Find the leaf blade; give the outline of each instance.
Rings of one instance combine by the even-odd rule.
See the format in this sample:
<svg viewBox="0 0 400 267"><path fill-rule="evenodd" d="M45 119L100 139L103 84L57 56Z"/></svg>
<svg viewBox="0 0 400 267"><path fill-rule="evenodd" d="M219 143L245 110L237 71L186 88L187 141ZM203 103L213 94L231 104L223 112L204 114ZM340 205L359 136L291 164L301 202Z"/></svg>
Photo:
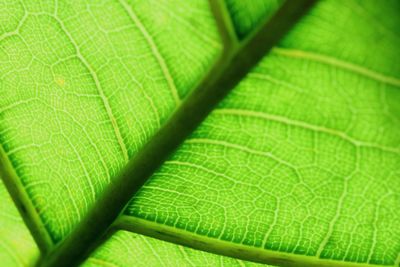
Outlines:
<svg viewBox="0 0 400 267"><path fill-rule="evenodd" d="M32 203L34 214L28 220L36 223L36 229L46 228L52 241L40 242L42 231L33 231L45 250L63 239L85 215L106 186L125 164L128 158L133 156L173 112L176 105L171 87L171 76L174 77L179 96L184 97L212 62L220 49L218 37L207 3L199 2L177 6L174 2L166 2L155 9L151 2L142 2L134 6L135 10L148 16L135 19L141 23L132 26L132 19L121 4L115 1L87 5L84 1L48 3L41 5L27 1L10 8L6 15L12 17L12 10L20 11L20 16L2 36L1 70L2 74L0 108L1 143L6 155L1 160L2 170L9 171L6 166L13 166L17 175L4 175L8 185L19 190L19 195L28 195ZM169 70L165 70L167 64L161 59L161 54L170 60ZM182 45L176 48L169 44L173 39ZM188 48L198 51L191 55L184 52ZM198 20L194 23L189 23L194 14ZM150 34L154 37L150 44L148 39ZM205 33L199 34L193 30L199 30ZM147 24L146 34L142 31ZM155 43L162 46L154 48ZM192 71L187 72L188 65ZM40 217L40 221L32 217ZM20 52L14 53L17 48Z"/></svg>
<svg viewBox="0 0 400 267"><path fill-rule="evenodd" d="M243 262L239 260L227 257L212 254L177 245L140 235L124 231L117 231L105 244L98 248L82 266L89 267L108 265L113 266L179 266L255 266L262 266L258 264L249 262ZM113 256L118 254L118 258Z"/></svg>
<svg viewBox="0 0 400 267"><path fill-rule="evenodd" d="M92 249L91 245L96 243L103 236L110 225L117 217L129 201L132 196L164 161L167 156L186 138L222 99L272 47L312 5L314 1L305 0L285 3L271 19L265 21L261 28L237 50L231 51L224 51L220 59L207 76L193 91L177 110L171 118L130 162L98 200L88 215L68 238L42 262L42 266L61 266L78 262ZM104 214L104 210L109 211Z"/></svg>
<svg viewBox="0 0 400 267"><path fill-rule="evenodd" d="M124 213L149 223L147 233L161 225L166 233L181 230L172 241L183 244L185 236L194 235L208 242L227 241L242 248L245 253L255 248L264 256L278 252L288 253L294 261L305 265L314 264L372 265L376 264L396 266L400 249L398 235L398 190L399 147L399 118L398 67L393 68L399 43L398 39L390 35L381 39L374 47L376 54L369 54L364 66L359 61L369 48L365 45L382 36L380 26L367 23L371 18L359 14L345 5L339 9L334 2L320 2L267 57L233 91L141 190ZM396 21L390 7L376 5L368 12L376 14L379 10L388 17L382 24L394 26ZM316 259L312 264L297 254ZM126 223L123 227L135 231L133 225ZM337 37L347 42L336 43ZM263 262L273 262L273 257ZM162 239L162 233L154 235ZM338 50L331 50L337 44ZM337 31L337 36L330 34Z"/></svg>
<svg viewBox="0 0 400 267"><path fill-rule="evenodd" d="M0 260L3 266L17 267L32 266L37 260L39 256L39 251L27 228L24 224L21 217L18 212L6 190L2 182L0 180L0 196L1 200L0 205L1 210L0 217L0 234L1 238L0 245Z"/></svg>

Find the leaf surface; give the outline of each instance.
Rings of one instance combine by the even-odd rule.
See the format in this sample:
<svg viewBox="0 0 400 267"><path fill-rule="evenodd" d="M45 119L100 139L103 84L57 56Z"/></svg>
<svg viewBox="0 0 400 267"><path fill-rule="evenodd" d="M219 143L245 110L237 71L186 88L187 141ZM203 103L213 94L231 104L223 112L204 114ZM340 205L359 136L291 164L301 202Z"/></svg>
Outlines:
<svg viewBox="0 0 400 267"><path fill-rule="evenodd" d="M400 261L400 135L400 69L398 48L400 44L399 1L325 1L320 2L234 90L164 164L135 197L113 227L119 230L93 254L86 264L90 266L107 265L127 266L147 257L150 263L187 265L247 264L230 258L197 251L141 235L146 235L216 253L253 261L287 265L361 266L371 264L397 266ZM112 1L96 2L76 0L72 3L65 1L29 1L4 3L0 36L0 172L20 211L26 210L27 222L39 246L45 251L64 239L87 214L101 194L130 158L134 157L169 118L194 86L202 79L221 51L221 45L207 1ZM255 1L249 6L242 1L226 1L237 34L241 40L265 17L270 15L280 6L280 1ZM33 262L35 251L27 241L26 262ZM2 233L9 241L11 231Z"/></svg>
<svg viewBox="0 0 400 267"><path fill-rule="evenodd" d="M77 1L71 2L25 1L20 3L5 4L6 22L1 33L0 71L1 75L0 122L0 142L3 149L3 158L11 163L11 169L5 177L7 183L16 184L19 191L26 192L29 210L40 215L37 228L44 228L49 234L47 246L62 240L84 216L107 185L117 173L167 119L190 89L203 75L219 51L220 46L213 19L206 1L187 3L168 1L138 1L134 6L125 1L109 1L97 2Z"/></svg>
<svg viewBox="0 0 400 267"><path fill-rule="evenodd" d="M6 190L2 181L0 181L0 237L1 235L0 244L0 262L2 266L13 267L31 266L35 262L39 255L39 251L15 206Z"/></svg>
<svg viewBox="0 0 400 267"><path fill-rule="evenodd" d="M83 267L118 266L136 266L140 267L153 266L208 266L212 267L217 266L224 266L241 267L246 266L251 267L264 266L268 267L268 265L263 265L249 262L245 262L240 260L204 252L185 247L159 240L125 231L118 231L102 246L82 265Z"/></svg>
<svg viewBox="0 0 400 267"><path fill-rule="evenodd" d="M171 240L190 245L194 235L209 246L220 240L225 248L214 248L230 254L233 248L242 249L243 257L264 259L287 257L291 260L310 264L322 264L332 260L397 266L400 249L399 207L400 125L400 66L390 59L399 58L398 49L400 42L398 31L399 18L390 14L399 8L398 2L365 4L347 1L339 5L334 1L325 1L318 4L302 22L260 64L207 119L139 192L125 213L136 218L124 218L121 226L134 231L139 227L156 230L151 235L162 238L158 231L174 236ZM372 23L377 14L386 14L378 23ZM365 44L373 42L373 54ZM295 256L296 254L311 256L307 259Z"/></svg>
<svg viewBox="0 0 400 267"><path fill-rule="evenodd" d="M260 266L259 264L243 261L236 259L208 253L177 245L144 236L124 231L118 231L88 259L82 266L88 267L103 266L167 266L251 266ZM0 206L1 210L0 219L0 235L2 238L0 244L0 261L2 266L15 267L33 266L39 255L39 251L36 245L6 190L2 182L0 182Z"/></svg>
<svg viewBox="0 0 400 267"><path fill-rule="evenodd" d="M243 38L250 33L253 29L257 27L264 18L272 15L276 11L283 1L279 0L256 0L248 1L226 0L226 5L229 12L231 16L232 20L239 38Z"/></svg>

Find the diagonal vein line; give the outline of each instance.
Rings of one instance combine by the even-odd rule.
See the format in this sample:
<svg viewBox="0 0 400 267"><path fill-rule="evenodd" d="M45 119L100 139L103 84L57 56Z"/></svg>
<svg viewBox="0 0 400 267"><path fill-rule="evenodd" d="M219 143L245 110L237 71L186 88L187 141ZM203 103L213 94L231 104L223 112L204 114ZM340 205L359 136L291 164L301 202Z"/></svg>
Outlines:
<svg viewBox="0 0 400 267"><path fill-rule="evenodd" d="M270 152L266 152L258 150L253 149L249 147L225 141L206 138L193 138L185 141L185 143L190 144L203 144L216 145L221 146L227 148L231 148L247 153L251 155L255 155L264 157L269 158L281 164L290 167L288 168L296 169L296 167L290 163L279 158L275 156Z"/></svg>
<svg viewBox="0 0 400 267"><path fill-rule="evenodd" d="M268 113L242 109L225 108L223 109L218 109L213 112L215 114L222 114L229 115L244 116L262 119L276 122L283 123L290 126L294 126L313 131L327 134L338 137L356 146L363 147L368 147L382 150L383 151L400 154L400 150L399 149L386 146L383 146L379 144L371 143L358 140L350 136L344 132L336 129L333 129L318 125L311 124L306 122L295 120L285 117Z"/></svg>
<svg viewBox="0 0 400 267"><path fill-rule="evenodd" d="M282 48L276 47L271 51L276 54L288 57L296 58L305 59L333 66L353 72L364 76L377 81L392 85L393 86L400 87L400 79L382 74L373 70L348 62L332 57L324 55L306 51L294 49Z"/></svg>
<svg viewBox="0 0 400 267"><path fill-rule="evenodd" d="M71 35L67 30L64 24L61 20L56 17L53 18L57 21L61 28L75 48L78 59L81 61L89 72L95 82L96 88L106 110L108 116L113 128L116 137L124 158L124 161L127 162L129 161L129 157L126 145L125 144L119 127L110 105L109 101L105 95L100 82L96 73L89 63L81 53L79 47Z"/></svg>
<svg viewBox="0 0 400 267"><path fill-rule="evenodd" d="M305 255L267 249L263 247L256 247L215 238L205 235L201 235L182 229L137 217L122 215L116 222L116 228L125 230L139 234L185 246L190 246L197 249L213 253L228 256L247 261L272 264L279 266L284 262L288 266L339 267L379 267L380 265L356 262L348 262L341 260L334 260L322 258L318 258L314 255ZM398 267L398 264L385 266ZM197 244L195 248L193 244L193 240ZM288 265L286 263L293 263Z"/></svg>
<svg viewBox="0 0 400 267"><path fill-rule="evenodd" d="M164 59L161 55L152 37L146 29L133 10L124 0L119 0L120 3L129 16L138 28L144 37L151 49L153 54L162 70L165 78L170 89L176 105L179 105L181 101L178 91L176 87L173 79L170 72Z"/></svg>
<svg viewBox="0 0 400 267"><path fill-rule="evenodd" d="M91 262L96 265L100 266L109 267L119 267L119 266L114 264L110 262L104 261L104 260L92 257L88 259L89 264Z"/></svg>
<svg viewBox="0 0 400 267"><path fill-rule="evenodd" d="M53 241L46 229L43 221L34 206L21 180L16 171L16 169L6 152L0 138L0 177L3 181L5 186L17 207L22 218L27 226L40 250L43 253L47 253L49 249L53 247Z"/></svg>
<svg viewBox="0 0 400 267"><path fill-rule="evenodd" d="M95 247L123 210L132 197L165 161L168 157L196 128L207 116L212 110L280 40L291 28L309 9L313 4L314 0L299 0L295 1L286 1L273 17L263 22L261 27L239 47L223 53L218 61L197 86L185 99L168 120L129 162L98 199L86 216L66 239L45 258L40 261L39 266L46 267L54 266L61 267L68 267L79 264Z"/></svg>

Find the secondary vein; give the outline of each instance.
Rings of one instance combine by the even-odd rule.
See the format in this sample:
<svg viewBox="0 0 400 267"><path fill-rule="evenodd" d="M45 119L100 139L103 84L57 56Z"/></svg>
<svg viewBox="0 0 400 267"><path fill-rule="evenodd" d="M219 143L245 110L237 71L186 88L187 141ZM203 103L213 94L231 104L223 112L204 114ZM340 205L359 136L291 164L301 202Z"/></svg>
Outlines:
<svg viewBox="0 0 400 267"><path fill-rule="evenodd" d="M173 115L135 156L106 189L86 216L69 236L49 255L40 262L38 266L72 266L78 264L95 248L110 227L123 210L132 197L164 162L167 158L193 131L207 116L213 109L277 43L288 31L306 12L314 4L313 0L286 1L272 18L264 22L258 31L243 43L239 48L224 52L221 57L201 82L179 106ZM135 15L129 7L126 12ZM120 0L124 7L128 7L124 1ZM134 21L136 16L131 16Z"/></svg>
<svg viewBox="0 0 400 267"><path fill-rule="evenodd" d="M163 73L168 85L170 89L175 102L177 106L181 103L181 99L180 99L178 91L166 63L164 59L161 55L152 37L147 30L135 13L131 7L123 0L118 0L124 9L138 28L142 34L146 41L150 47L152 52L158 63Z"/></svg>
<svg viewBox="0 0 400 267"><path fill-rule="evenodd" d="M400 154L400 150L399 149L368 142L358 140L350 136L346 133L342 131L335 129L328 128L323 126L311 124L306 122L291 119L291 118L273 114L269 114L264 112L242 109L224 108L226 109L219 109L214 111L214 114L222 114L229 115L244 116L262 119L286 124L286 125L299 127L301 128L323 133L338 137L356 146L363 147L368 147L382 150L382 151Z"/></svg>
<svg viewBox="0 0 400 267"><path fill-rule="evenodd" d="M359 65L329 56L301 50L284 48L275 47L272 51L276 54L288 57L305 59L318 62L347 70L364 76L374 80L388 84L393 86L400 87L400 79L394 77L388 76L383 74Z"/></svg>
<svg viewBox="0 0 400 267"><path fill-rule="evenodd" d="M56 17L54 17L59 24L61 28L75 48L78 59L83 63L85 67L89 72L92 77L94 82L95 82L96 88L105 108L110 121L112 126L123 156L125 162L129 162L129 157L127 149L119 127L108 100L102 88L101 84L95 71L91 66L84 56L81 54L80 49L71 35L67 30L64 24L61 20Z"/></svg>

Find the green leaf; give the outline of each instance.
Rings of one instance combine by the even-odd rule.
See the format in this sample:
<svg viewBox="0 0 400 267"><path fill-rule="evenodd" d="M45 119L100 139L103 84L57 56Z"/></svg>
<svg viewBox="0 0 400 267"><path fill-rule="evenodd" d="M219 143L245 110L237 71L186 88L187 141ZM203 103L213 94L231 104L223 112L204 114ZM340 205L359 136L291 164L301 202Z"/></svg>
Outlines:
<svg viewBox="0 0 400 267"><path fill-rule="evenodd" d="M283 1L281 0L258 0L246 1L230 0L226 0L226 4L230 14L237 33L240 38L246 37L253 29L257 27L264 18L272 15Z"/></svg>
<svg viewBox="0 0 400 267"><path fill-rule="evenodd" d="M147 237L143 235L215 253L247 260L281 265L326 266L364 266L379 265L398 266L400 262L400 69L398 48L400 44L399 1L328 1L320 1L235 88L137 193L121 216L111 225L105 245L86 244L98 248L85 264L134 265L144 257L154 260L163 259L159 264L205 265L210 262L239 263L229 258L189 249ZM91 230L95 225L87 225L85 219L95 212L105 216L112 211L94 209L111 198L105 192L112 187L124 192L117 176L130 157L134 161L150 148L146 144L165 132L180 135L162 127L175 119L191 98L184 98L196 84L212 84L224 71L206 74L221 51L240 49L254 34L248 34L278 7L278 1L256 1L251 5L241 1L227 1L226 6L231 15L232 25L225 9L215 23L207 1L157 1L86 3L77 0L72 3L28 2L0 5L5 15L0 34L0 145L0 173L42 252L65 252L65 239L75 228ZM152 152L160 154L159 158L146 158L150 166L168 154L166 149ZM221 66L234 69L238 61L224 61ZM216 23L222 28L224 50L217 34ZM214 8L224 8L222 2L210 1ZM182 249L190 254L182 257Z"/></svg>
<svg viewBox="0 0 400 267"><path fill-rule="evenodd" d="M177 245L144 236L123 231L118 231L87 260L82 266L89 267L102 266L178 266L260 266L259 264L248 262L244 262L240 260L208 253ZM2 266L15 267L33 266L39 255L39 250L23 222L21 217L6 190L2 182L0 180L0 196L1 200L0 205L1 210L0 217L0 234L1 238L0 247L0 261Z"/></svg>
<svg viewBox="0 0 400 267"><path fill-rule="evenodd" d="M189 244L194 237L186 238L194 233L207 247L219 240L228 241L217 251L227 251L240 246L243 254L249 253L249 258L255 259L255 251L259 252L258 257L288 257L295 261L304 260L291 254L307 255L317 263L331 260L388 265L395 265L400 253L399 203L400 168L400 101L399 86L400 66L387 59L398 58L399 35L394 32L400 20L390 13L396 8L389 5L360 6L356 3L339 6L334 2L323 2L316 6L308 16L266 57L161 168L134 199L125 214L136 218L124 218L123 226L134 231L139 225L145 228L157 228L173 237L176 242ZM378 9L387 18L378 24L371 24ZM370 54L365 44L374 42L374 53ZM164 238L156 231L153 236Z"/></svg>
<svg viewBox="0 0 400 267"><path fill-rule="evenodd" d="M250 267L263 266L267 266L249 262L244 262L240 260L208 253L177 245L140 235L124 231L118 231L97 251L81 266L85 267L116 266L136 266L140 267L153 266L208 266L212 267L217 266L235 266L239 267L246 266Z"/></svg>
<svg viewBox="0 0 400 267"><path fill-rule="evenodd" d="M35 262L39 255L39 251L23 221L6 190L1 180L0 182L0 234L1 238L0 243L0 262L2 266L13 267L31 266Z"/></svg>
<svg viewBox="0 0 400 267"><path fill-rule="evenodd" d="M38 1L4 4L5 23L1 39L0 65L1 81L0 116L0 141L16 173L10 177L4 175L12 184L19 183L20 191L26 191L30 208L38 211L41 221L51 237L42 242L49 246L63 239L84 216L107 185L123 166L143 145L166 120L190 89L203 75L219 51L220 46L212 15L207 2L199 1L188 3L173 1L142 1L133 7L125 1L110 1L102 3L87 3L83 1L60 1L56 4L46 1L39 5Z"/></svg>

